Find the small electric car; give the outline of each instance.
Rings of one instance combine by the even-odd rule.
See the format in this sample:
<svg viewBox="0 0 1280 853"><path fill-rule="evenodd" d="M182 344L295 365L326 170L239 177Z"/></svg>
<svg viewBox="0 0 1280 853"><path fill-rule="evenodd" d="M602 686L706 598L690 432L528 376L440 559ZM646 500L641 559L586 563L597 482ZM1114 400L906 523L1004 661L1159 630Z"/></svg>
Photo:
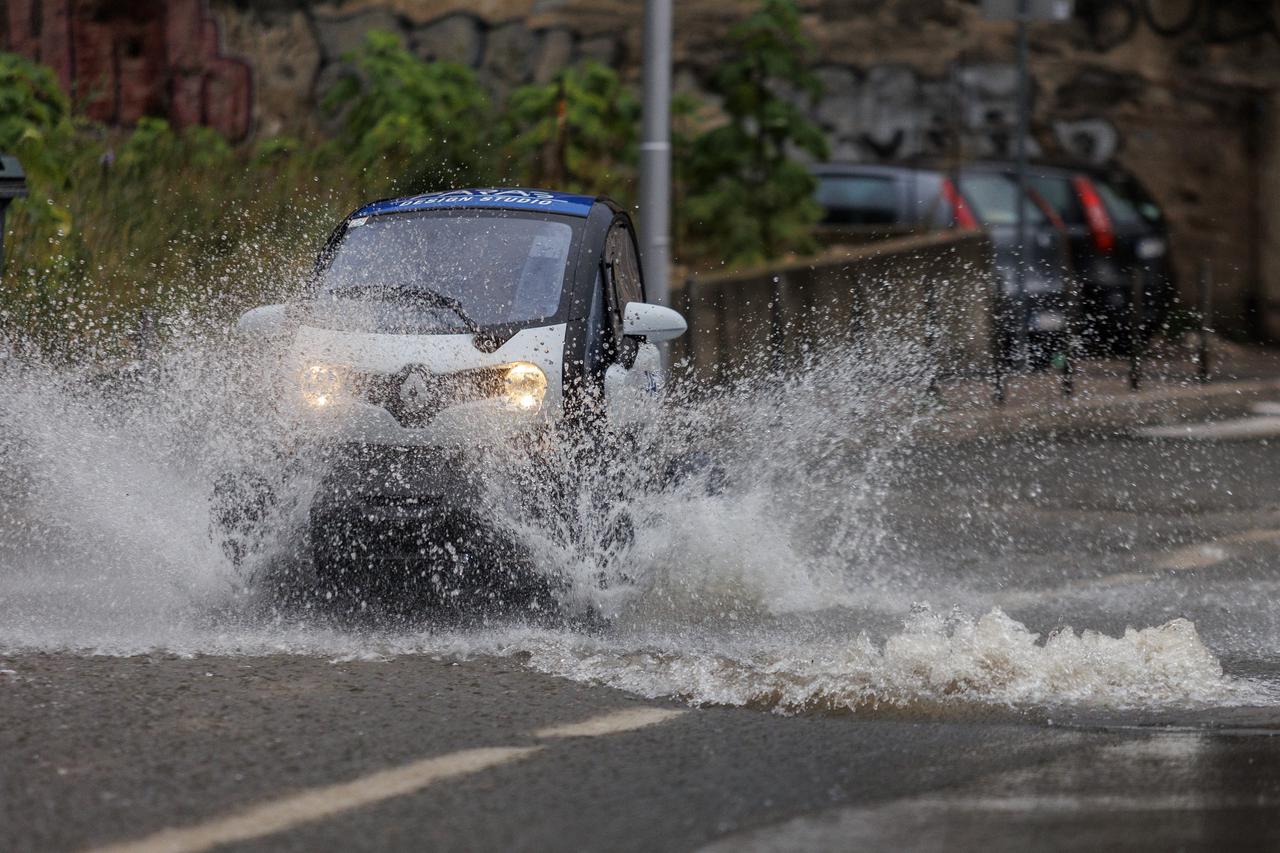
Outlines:
<svg viewBox="0 0 1280 853"><path fill-rule="evenodd" d="M318 581L329 595L354 603L371 595L488 603L545 591L545 581L492 517L483 486L484 460L550 441L567 431L622 428L654 415L663 371L658 343L680 336L687 326L678 312L648 302L634 229L627 212L606 198L531 189L465 189L373 202L348 215L323 247L307 291L293 304L255 308L237 326L244 335L272 335L285 341L286 360L296 372L295 410L324 446L322 471L309 510L309 540ZM230 521L261 514L261 490L251 489Z"/></svg>

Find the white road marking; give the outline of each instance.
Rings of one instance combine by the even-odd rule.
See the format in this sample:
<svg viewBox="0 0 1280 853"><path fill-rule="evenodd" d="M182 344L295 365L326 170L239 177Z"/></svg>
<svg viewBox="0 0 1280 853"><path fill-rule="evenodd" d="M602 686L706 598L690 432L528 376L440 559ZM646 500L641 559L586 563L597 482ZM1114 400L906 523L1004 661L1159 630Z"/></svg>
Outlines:
<svg viewBox="0 0 1280 853"><path fill-rule="evenodd" d="M1167 553L1152 566L1157 570L1174 572L1205 568L1221 563L1232 555L1232 551L1219 545L1204 543L1175 549Z"/></svg>
<svg viewBox="0 0 1280 853"><path fill-rule="evenodd" d="M1280 544L1280 529L1268 528L1256 528L1217 538L1209 542L1195 544L1147 555L1147 559L1152 559L1151 570L1144 572L1124 572L1093 578L1074 580L1049 589L1033 590L1015 590L995 596L995 602L1007 607L1036 604L1061 595L1078 593L1092 589L1150 583L1179 572L1210 568L1240 554L1242 550L1232 546L1259 543Z"/></svg>
<svg viewBox="0 0 1280 853"><path fill-rule="evenodd" d="M519 761L546 750L546 746L477 748L415 761L399 767L378 771L347 782L308 789L189 827L162 830L144 838L97 848L91 853L199 853L219 846L264 837L393 798L409 795L440 781L481 772L490 768ZM613 712L576 723L544 728L532 733L537 738L595 737L634 730L665 722L687 712L679 710L649 707Z"/></svg>
<svg viewBox="0 0 1280 853"><path fill-rule="evenodd" d="M97 853L189 853L275 834L303 824L418 791L438 781L475 773L495 766L520 760L541 751L544 747L496 747L467 750L413 762L403 766L373 773L348 782L310 789L188 828L163 830L140 840L99 848Z"/></svg>
<svg viewBox="0 0 1280 853"><path fill-rule="evenodd" d="M1216 441L1227 440L1246 440L1280 436L1280 415L1272 415L1233 419L1213 422L1144 427L1134 430L1135 435L1146 438L1159 438Z"/></svg>
<svg viewBox="0 0 1280 853"><path fill-rule="evenodd" d="M577 723L549 727L536 731L535 736L541 738L559 738L592 737L629 731L661 723L687 712L680 710L647 707L646 708L629 709L593 718Z"/></svg>

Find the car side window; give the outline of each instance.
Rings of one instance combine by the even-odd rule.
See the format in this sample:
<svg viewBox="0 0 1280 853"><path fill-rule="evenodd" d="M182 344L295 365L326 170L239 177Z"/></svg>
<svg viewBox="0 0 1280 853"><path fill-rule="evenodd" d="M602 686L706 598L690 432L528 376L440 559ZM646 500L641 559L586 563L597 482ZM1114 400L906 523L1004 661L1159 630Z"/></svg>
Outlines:
<svg viewBox="0 0 1280 853"><path fill-rule="evenodd" d="M619 310L628 302L643 302L642 286L639 265L633 240L629 231L623 224L614 225L610 235L610 250L607 257L615 264L614 277Z"/></svg>
<svg viewBox="0 0 1280 853"><path fill-rule="evenodd" d="M893 178L889 177L865 175L819 175L815 200L825 209L824 224L839 225L882 225L900 224L898 187Z"/></svg>
<svg viewBox="0 0 1280 853"><path fill-rule="evenodd" d="M605 287L609 317L619 361L629 367L635 356L636 342L623 336L622 312L627 303L643 301L642 283L634 241L628 228L620 222L612 227L607 238L604 257Z"/></svg>

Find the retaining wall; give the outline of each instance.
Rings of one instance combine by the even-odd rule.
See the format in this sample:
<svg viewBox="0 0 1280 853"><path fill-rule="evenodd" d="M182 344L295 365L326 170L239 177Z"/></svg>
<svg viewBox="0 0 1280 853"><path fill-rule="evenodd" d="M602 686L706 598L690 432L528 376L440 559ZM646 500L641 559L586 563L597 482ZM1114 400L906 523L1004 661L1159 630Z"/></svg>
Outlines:
<svg viewBox="0 0 1280 853"><path fill-rule="evenodd" d="M674 343L669 356L673 364L687 359L694 378L721 382L743 369L765 364L779 369L798 364L814 347L837 341L887 337L926 348L949 375L976 375L989 371L992 363L991 301L993 276L991 245L982 233L946 231L891 238L864 246L832 248L822 255L798 262L737 273L691 276L673 288L671 302L688 320L690 332Z"/></svg>

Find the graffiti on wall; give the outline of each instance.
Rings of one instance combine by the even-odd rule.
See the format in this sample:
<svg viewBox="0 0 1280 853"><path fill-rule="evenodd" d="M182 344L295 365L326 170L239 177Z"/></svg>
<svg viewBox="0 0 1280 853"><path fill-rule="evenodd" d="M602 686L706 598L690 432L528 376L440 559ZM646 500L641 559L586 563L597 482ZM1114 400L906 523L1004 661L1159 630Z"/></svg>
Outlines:
<svg viewBox="0 0 1280 853"><path fill-rule="evenodd" d="M256 81L250 63L225 55L218 24L206 0L10 0L0 4L0 45L54 67L64 85L95 119L114 124L131 124L144 115L164 115L179 126L198 124L214 127L233 139L245 138L252 130ZM829 63L816 69L826 92L813 111L828 133L835 158L858 161L924 156L999 157L1013 153L1018 81L1011 63L957 63L942 77L926 77L907 64L883 64L867 68ZM470 12L457 11L427 20L375 6L340 15L305 4L296 7L307 23L295 33L308 44L291 47L298 67L309 68L287 82L264 80L263 105L273 127L297 104L311 103L371 27L395 32L410 50L425 60L445 59L469 65L498 97L524 82L545 82L561 67L587 58L613 65L626 62L627 42L616 33L579 34L563 26L536 28L521 20L490 22ZM1206 39L1239 39L1276 30L1268 4L1251 0L1077 0L1077 11L1090 35L1109 44L1145 25L1165 36L1200 32ZM1108 104L1069 104L1054 95L1052 119L1038 138L1055 150L1093 161L1114 158L1122 143L1116 128L1102 116ZM696 91L700 72L689 68L682 78ZM258 55L268 77L272 66ZM1080 91L1098 90L1092 81Z"/></svg>
<svg viewBox="0 0 1280 853"><path fill-rule="evenodd" d="M203 125L215 128L231 139L243 138L251 130L253 87L251 68L244 62L222 55L218 24L204 0L10 0L0 8L0 40L6 49L53 67L63 86L92 118L111 124L132 124L145 115L167 116L176 126Z"/></svg>
<svg viewBox="0 0 1280 853"><path fill-rule="evenodd" d="M834 159L857 162L920 157L953 157L972 158L1006 157L1014 155L1018 89L1016 68L1009 63L955 64L944 78L928 78L906 65L882 65L863 70L846 66L823 66L816 71L824 84L824 94L816 108L815 117L828 134ZM1106 162L1114 157L1121 146L1118 131L1107 119L1090 115L1080 118L1054 120L1050 143L1061 153L1092 162ZM1030 146L1032 154L1042 153L1034 138Z"/></svg>

